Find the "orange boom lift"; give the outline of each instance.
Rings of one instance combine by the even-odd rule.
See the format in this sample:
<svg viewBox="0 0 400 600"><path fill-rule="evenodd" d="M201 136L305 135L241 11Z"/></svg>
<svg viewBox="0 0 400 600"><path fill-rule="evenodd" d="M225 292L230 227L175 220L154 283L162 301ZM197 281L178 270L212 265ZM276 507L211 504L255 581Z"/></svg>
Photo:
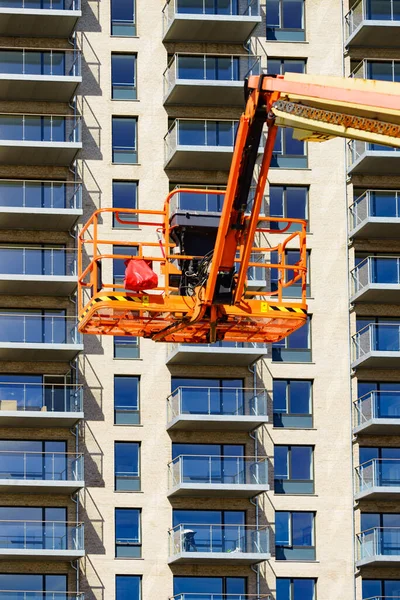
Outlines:
<svg viewBox="0 0 400 600"><path fill-rule="evenodd" d="M303 326L307 318L306 289L306 221L261 215L262 202L278 126L294 127L296 139L318 142L340 137L400 147L400 84L334 77L312 76L288 73L283 76L252 76L245 82L246 106L240 120L226 190L207 190L207 194L225 194L221 214L213 217L208 213L191 213L173 208L177 195L205 193L198 189L179 189L169 193L162 209L157 211L141 210L102 209L95 211L79 234L79 330L87 334L139 336L165 342L210 343L221 340L240 342L276 342ZM145 261L158 275L158 286L149 291L131 292L112 278L112 264L127 261ZM112 241L101 237L101 222L112 217L120 224L137 225L139 230L130 230L136 241ZM266 285L254 290L248 280L249 269L256 269ZM301 299L287 302L285 290L294 285L301 288ZM267 134L261 165L257 169L256 160L265 127ZM286 249L297 249L299 258L295 265L286 263ZM126 247L126 254L114 254L113 244ZM256 183L254 198L249 202L249 195L255 177Z"/></svg>

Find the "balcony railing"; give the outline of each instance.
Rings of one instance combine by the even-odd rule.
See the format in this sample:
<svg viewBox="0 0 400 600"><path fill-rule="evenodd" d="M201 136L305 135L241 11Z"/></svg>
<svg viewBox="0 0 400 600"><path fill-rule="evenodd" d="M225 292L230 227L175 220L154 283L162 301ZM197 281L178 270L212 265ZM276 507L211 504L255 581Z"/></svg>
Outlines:
<svg viewBox="0 0 400 600"><path fill-rule="evenodd" d="M81 116L22 114L0 114L0 145L2 141L11 141L36 142L77 143L81 142Z"/></svg>
<svg viewBox="0 0 400 600"><path fill-rule="evenodd" d="M362 560L383 557L400 557L400 527L375 527L362 532L357 535L358 556L358 560Z"/></svg>
<svg viewBox="0 0 400 600"><path fill-rule="evenodd" d="M400 191L384 190L368 190L359 196L349 208L350 218L350 226L352 230L358 227L370 218L377 218L389 220L392 218L400 218Z"/></svg>
<svg viewBox="0 0 400 600"><path fill-rule="evenodd" d="M176 15L201 15L208 16L213 15L222 17L237 16L258 17L260 14L260 4L259 0L219 0L211 3L207 0L187 0L183 2L180 0L167 0L163 10L163 29L165 33L169 28Z"/></svg>
<svg viewBox="0 0 400 600"><path fill-rule="evenodd" d="M38 552L46 550L59 551L66 551L70 550L79 551L84 549L84 532L82 523L71 523L59 521L3 520L0 523L0 555L2 550L34 550Z"/></svg>
<svg viewBox="0 0 400 600"><path fill-rule="evenodd" d="M82 335L77 331L76 317L70 317L35 314L15 314L11 313L0 313L0 343L24 343L43 344L82 344Z"/></svg>
<svg viewBox="0 0 400 600"><path fill-rule="evenodd" d="M225 85L234 82L243 82L246 77L250 75L259 75L261 71L261 58L253 55L220 55L194 54L186 55L177 53L172 57L164 74L164 98L167 98L174 87L181 82L192 83L197 86L199 82L208 82L214 86L219 85Z"/></svg>
<svg viewBox="0 0 400 600"><path fill-rule="evenodd" d="M350 140L347 145L348 149L348 168L352 165L364 155L368 152L391 152L398 153L400 149L378 144L360 141L361 140Z"/></svg>
<svg viewBox="0 0 400 600"><path fill-rule="evenodd" d="M81 9L81 0L1 0L1 8L21 9L32 9L53 10L57 11L61 10L70 11L77 11Z"/></svg>
<svg viewBox="0 0 400 600"><path fill-rule="evenodd" d="M0 179L0 213L2 207L12 208L41 209L44 211L47 209L59 210L68 209L82 209L82 184L73 182L29 180L14 180Z"/></svg>
<svg viewBox="0 0 400 600"><path fill-rule="evenodd" d="M43 452L21 451L0 451L0 480L48 481L61 481L70 482L83 481L83 473L84 464L83 455L61 452Z"/></svg>
<svg viewBox="0 0 400 600"><path fill-rule="evenodd" d="M180 593L170 598L169 600L271 600L271 596L263 594L233 594L211 593ZM0 600L2 600L1 595L0 591ZM396 598L392 599L396 600Z"/></svg>
<svg viewBox="0 0 400 600"><path fill-rule="evenodd" d="M261 527L241 525L219 525L197 524L181 524L170 530L169 535L170 544L169 549L171 557L178 554L185 553L193 553L195 559L196 553L223 553L232 558L239 554L269 554L269 531L267 527Z"/></svg>
<svg viewBox="0 0 400 600"><path fill-rule="evenodd" d="M366 258L357 265L351 272L352 294L356 294L371 284L377 284L400 285L400 257L392 256L375 256Z"/></svg>
<svg viewBox="0 0 400 600"><path fill-rule="evenodd" d="M350 11L346 14L345 18L347 37L350 37L363 21L369 20L384 21L395 21L400 20L400 8L396 0L380 0L376 1L364 0L358 0L353 6Z"/></svg>
<svg viewBox="0 0 400 600"><path fill-rule="evenodd" d="M0 275L49 276L74 276L77 274L76 267L76 250L72 249L58 248L52 248L36 246L24 247L0 245Z"/></svg>
<svg viewBox="0 0 400 600"><path fill-rule="evenodd" d="M42 591L18 590L0 590L0 600L84 600L84 593Z"/></svg>
<svg viewBox="0 0 400 600"><path fill-rule="evenodd" d="M0 375L0 418L1 416L1 411L36 412L59 412L63 413L76 412L82 412L83 408L83 390L82 386L65 384L66 385L47 384L3 382Z"/></svg>
<svg viewBox="0 0 400 600"><path fill-rule="evenodd" d="M355 475L356 493L364 492L374 487L400 487L400 459L392 459L387 458L383 459L372 459L355 468Z"/></svg>
<svg viewBox="0 0 400 600"><path fill-rule="evenodd" d="M370 323L357 332L352 338L353 344L353 358L356 360L363 357L366 354L374 351L379 352L400 352L400 323Z"/></svg>
<svg viewBox="0 0 400 600"><path fill-rule="evenodd" d="M217 147L222 148L233 149L238 122L233 120L225 121L204 120L176 119L172 125L164 138L165 146L165 158L166 162L177 150L179 146L188 147L202 147L213 148Z"/></svg>
<svg viewBox="0 0 400 600"><path fill-rule="evenodd" d="M0 75L21 75L38 76L44 78L48 76L69 77L77 77L81 76L81 50L26 48L0 47ZM3 0L0 7L4 7Z"/></svg>
<svg viewBox="0 0 400 600"><path fill-rule="evenodd" d="M184 484L190 484L194 487L198 484L207 484L226 485L228 490L230 486L241 485L268 485L268 461L265 457L257 459L253 457L233 456L197 455L180 455L169 464L169 484L171 488Z"/></svg>
<svg viewBox="0 0 400 600"><path fill-rule="evenodd" d="M179 386L167 399L168 421L183 415L216 416L236 416L240 419L241 416L267 416L267 391L263 389L254 390L253 388L206 387Z"/></svg>

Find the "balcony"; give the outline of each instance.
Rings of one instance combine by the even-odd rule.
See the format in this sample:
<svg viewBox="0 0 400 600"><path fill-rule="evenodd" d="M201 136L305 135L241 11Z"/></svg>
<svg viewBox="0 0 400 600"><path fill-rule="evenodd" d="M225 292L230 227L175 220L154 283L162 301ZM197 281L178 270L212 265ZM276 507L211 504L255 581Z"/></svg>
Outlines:
<svg viewBox="0 0 400 600"><path fill-rule="evenodd" d="M353 239L369 239L373 238L388 239L400 239L400 192L388 190L368 190L359 196L349 208L349 214L350 230L349 237Z"/></svg>
<svg viewBox="0 0 400 600"><path fill-rule="evenodd" d="M0 522L0 557L4 559L18 559L45 560L62 560L66 561L79 559L85 555L84 546L84 527L82 523L70 523L59 521L20 521L4 520Z"/></svg>
<svg viewBox="0 0 400 600"><path fill-rule="evenodd" d="M169 598L169 600L272 600L272 597L270 595L258 594L254 595L240 594L200 593L181 593ZM399 600L399 598L383 599L378 598L373 600ZM12 598L4 600L14 600ZM0 600L2 600L1 595L0 596ZM35 598L32 600L36 600Z"/></svg>
<svg viewBox="0 0 400 600"><path fill-rule="evenodd" d="M169 488L168 497L212 497L235 498L251 498L269 490L268 479L268 462L265 457L258 459L253 457L225 456L180 455L169 464Z"/></svg>
<svg viewBox="0 0 400 600"><path fill-rule="evenodd" d="M363 368L399 368L400 350L400 323L370 323L359 331L352 337L353 355L353 359L352 368L362 367Z"/></svg>
<svg viewBox="0 0 400 600"><path fill-rule="evenodd" d="M56 452L0 451L0 491L11 493L41 493L72 494L84 487L83 465L84 467L83 455Z"/></svg>
<svg viewBox="0 0 400 600"><path fill-rule="evenodd" d="M82 82L81 71L81 52L77 50L49 50L18 48L2 48L0 50L0 100L8 100L12 101L23 100L69 102L75 93L78 86Z"/></svg>
<svg viewBox="0 0 400 600"><path fill-rule="evenodd" d="M357 535L357 553L356 565L359 569L365 566L382 567L393 567L397 568L400 561L400 527L377 527L364 531Z"/></svg>
<svg viewBox="0 0 400 600"><path fill-rule="evenodd" d="M269 530L265 527L258 528L254 526L234 525L180 524L169 531L169 564L208 564L212 565L214 561L224 565L250 565L269 560L270 556L269 537Z"/></svg>
<svg viewBox="0 0 400 600"><path fill-rule="evenodd" d="M372 391L357 399L354 403L353 422L353 433L356 435L364 434L369 435L400 435L400 391Z"/></svg>
<svg viewBox="0 0 400 600"><path fill-rule="evenodd" d="M348 150L347 156L348 158L348 166L347 171L349 176L356 175L369 175L378 176L394 174L398 173L399 165L400 149L390 147L356 140L352 140L347 144Z"/></svg>
<svg viewBox="0 0 400 600"><path fill-rule="evenodd" d="M63 248L51 248L38 246L24 247L0 245L0 294L15 295L67 296L71 295L77 286L76 251Z"/></svg>
<svg viewBox="0 0 400 600"><path fill-rule="evenodd" d="M267 348L266 344L256 343L250 342L246 343L236 342L218 342L214 344L192 344L188 343L172 344L169 347L169 351L165 364L198 365L209 365L249 366L267 354Z"/></svg>
<svg viewBox="0 0 400 600"><path fill-rule="evenodd" d="M0 590L0 600L84 600L84 593L64 592L37 590L38 591L22 590L15 591L13 590ZM232 600L238 600L233 598Z"/></svg>
<svg viewBox="0 0 400 600"><path fill-rule="evenodd" d="M238 121L223 121L176 119L164 139L165 147L165 169L224 170L228 171L231 163Z"/></svg>
<svg viewBox="0 0 400 600"><path fill-rule="evenodd" d="M18 314L16 310L7 312L3 310L0 313L0 360L13 361L72 361L83 348L82 335L77 331L76 317L54 316L47 314Z"/></svg>
<svg viewBox="0 0 400 600"><path fill-rule="evenodd" d="M2 0L0 11L0 36L7 36L69 38L75 29L78 20L81 16L81 5L80 0Z"/></svg>
<svg viewBox="0 0 400 600"><path fill-rule="evenodd" d="M228 56L224 55L215 56L202 54L198 55L191 55L175 54L164 73L164 104L169 105L238 106L242 107L244 102L243 89L243 81L248 75L260 75L260 57L249 55Z"/></svg>
<svg viewBox="0 0 400 600"><path fill-rule="evenodd" d="M81 116L14 114L0 114L0 164L9 165L37 165L68 166L72 163L82 146L81 137Z"/></svg>
<svg viewBox="0 0 400 600"><path fill-rule="evenodd" d="M190 387L183 386L176 389L167 399L168 431L185 430L250 431L268 422L267 405L267 393L265 389L217 387Z"/></svg>
<svg viewBox="0 0 400 600"><path fill-rule="evenodd" d="M41 428L48 427L72 427L80 420L84 418L83 407L83 387L76 385L68 385L2 382L0 374L0 426L29 427Z"/></svg>
<svg viewBox="0 0 400 600"><path fill-rule="evenodd" d="M400 490L400 459L388 459L372 459L355 468L355 500L369 499L374 500L385 500L394 501L399 498Z"/></svg>
<svg viewBox="0 0 400 600"><path fill-rule="evenodd" d="M73 182L29 180L12 180L0 179L0 229L19 229L61 231L70 231L83 213L82 206L82 184Z"/></svg>
<svg viewBox="0 0 400 600"><path fill-rule="evenodd" d="M351 9L345 16L346 47L378 47L383 48L394 47L398 47L398 39L400 31L400 9L397 0L358 0L353 5Z"/></svg>
<svg viewBox="0 0 400 600"><path fill-rule="evenodd" d="M212 2L205 0L167 0L163 10L163 42L170 42L216 42L237 43L244 44L248 39L258 24L262 22L260 10L259 0L219 0Z"/></svg>
<svg viewBox="0 0 400 600"><path fill-rule="evenodd" d="M399 303L400 297L400 257L392 256L372 256L366 258L355 267L351 272L351 281L352 285L351 302L385 303L392 304Z"/></svg>

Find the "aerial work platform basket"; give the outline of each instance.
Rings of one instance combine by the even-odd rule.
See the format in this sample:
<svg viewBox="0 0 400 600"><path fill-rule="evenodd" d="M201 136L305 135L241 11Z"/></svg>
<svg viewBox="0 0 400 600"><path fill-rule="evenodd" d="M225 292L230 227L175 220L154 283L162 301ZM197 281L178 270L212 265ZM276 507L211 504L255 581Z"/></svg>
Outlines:
<svg viewBox="0 0 400 600"><path fill-rule="evenodd" d="M168 195L162 211L115 209L102 209L95 211L79 235L79 330L83 333L119 336L138 336L166 342L207 343L218 340L245 342L275 342L285 337L303 325L307 317L306 292L306 221L259 215L255 238L258 244L253 246L245 292L240 302L235 304L222 301L209 307L201 305L202 289L207 278L210 260L207 256L214 245L220 218L220 214L182 211L170 203L179 194L203 194L203 189L176 189ZM145 260L158 276L158 286L148 291L136 292L124 289L123 277L125 261ZM101 224L110 219L122 226L129 226L130 242L106 239L100 235ZM287 262L288 250L294 251L297 260L291 264ZM237 247L236 272L241 261L241 248ZM208 194L222 194L221 190L207 190Z"/></svg>

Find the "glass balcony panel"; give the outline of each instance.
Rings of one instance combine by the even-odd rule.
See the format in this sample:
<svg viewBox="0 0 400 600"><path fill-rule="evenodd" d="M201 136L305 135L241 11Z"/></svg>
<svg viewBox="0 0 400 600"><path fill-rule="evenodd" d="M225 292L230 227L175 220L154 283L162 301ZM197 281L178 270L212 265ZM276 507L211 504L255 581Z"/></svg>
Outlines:
<svg viewBox="0 0 400 600"><path fill-rule="evenodd" d="M0 73L9 74L18 74L22 72L23 68L23 59L22 52L18 52L10 50L0 50Z"/></svg>
<svg viewBox="0 0 400 600"><path fill-rule="evenodd" d="M77 386L71 385L38 384L34 383L12 383L0 381L0 402L4 401L13 403L11 409L7 403L7 410L24 411L66 412L78 412L82 411L82 388ZM4 410L3 405L0 409Z"/></svg>
<svg viewBox="0 0 400 600"><path fill-rule="evenodd" d="M0 115L0 139L9 140L23 140L23 121L21 116Z"/></svg>
<svg viewBox="0 0 400 600"><path fill-rule="evenodd" d="M82 455L68 454L60 452L24 452L0 451L0 479L34 481L78 481L83 479L83 459Z"/></svg>
<svg viewBox="0 0 400 600"><path fill-rule="evenodd" d="M182 552L223 553L268 553L269 549L268 530L263 528L257 529L256 527L240 525L225 525L181 524L170 531L171 555Z"/></svg>
<svg viewBox="0 0 400 600"><path fill-rule="evenodd" d="M172 486L189 483L194 485L199 484L247 485L266 485L268 482L268 466L266 458L258 460L251 458L240 456L204 456L182 455L174 460L169 466Z"/></svg>
<svg viewBox="0 0 400 600"><path fill-rule="evenodd" d="M366 6L367 10L366 15L367 19L376 20L392 20L392 9L390 0L367 0Z"/></svg>
<svg viewBox="0 0 400 600"><path fill-rule="evenodd" d="M181 145L206 145L206 136L205 121L187 121L183 120L179 121L178 128L178 143Z"/></svg>
<svg viewBox="0 0 400 600"><path fill-rule="evenodd" d="M78 343L81 338L76 329L76 325L73 318L69 319L60 315L43 315L38 312L37 314L19 314L3 311L0 315L0 342L19 343L69 344Z"/></svg>
<svg viewBox="0 0 400 600"><path fill-rule="evenodd" d="M390 258L376 257L371 260L372 272L372 281L375 283L399 283L399 262L397 258Z"/></svg>
<svg viewBox="0 0 400 600"><path fill-rule="evenodd" d="M395 217L399 216L399 199L397 194L392 192L376 191L370 192L370 200L371 216L382 217Z"/></svg>
<svg viewBox="0 0 400 600"><path fill-rule="evenodd" d="M0 521L0 549L46 550L83 550L83 544L82 525L75 526L59 521Z"/></svg>

